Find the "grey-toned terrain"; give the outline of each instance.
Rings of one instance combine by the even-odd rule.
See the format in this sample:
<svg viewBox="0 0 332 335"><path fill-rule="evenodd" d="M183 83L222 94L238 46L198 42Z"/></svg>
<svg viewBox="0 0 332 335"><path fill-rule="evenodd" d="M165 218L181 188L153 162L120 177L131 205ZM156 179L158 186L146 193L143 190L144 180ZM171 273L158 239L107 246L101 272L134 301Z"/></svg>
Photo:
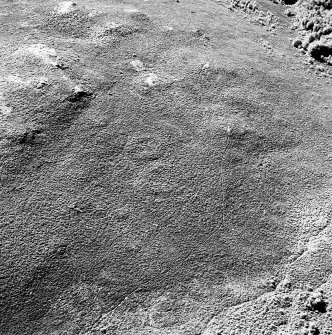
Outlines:
<svg viewBox="0 0 332 335"><path fill-rule="evenodd" d="M251 1L199 0L80 0L76 2L0 0L0 315L0 335L44 335L151 334L155 335L308 334L332 334L332 201L332 78L330 45L331 1L289 3L284 4L267 0Z"/></svg>

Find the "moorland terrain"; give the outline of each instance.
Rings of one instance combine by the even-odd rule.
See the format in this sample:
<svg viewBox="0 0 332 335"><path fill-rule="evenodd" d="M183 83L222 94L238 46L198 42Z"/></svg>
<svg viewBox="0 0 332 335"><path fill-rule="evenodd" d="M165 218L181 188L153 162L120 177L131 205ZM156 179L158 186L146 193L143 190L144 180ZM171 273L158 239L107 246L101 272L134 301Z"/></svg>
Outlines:
<svg viewBox="0 0 332 335"><path fill-rule="evenodd" d="M0 273L0 335L44 335L149 334L153 335L308 334L332 334L332 205L332 78L330 45L331 1L304 2L200 0L80 0L76 2L47 0L1 0L0 7L0 229L1 252Z"/></svg>

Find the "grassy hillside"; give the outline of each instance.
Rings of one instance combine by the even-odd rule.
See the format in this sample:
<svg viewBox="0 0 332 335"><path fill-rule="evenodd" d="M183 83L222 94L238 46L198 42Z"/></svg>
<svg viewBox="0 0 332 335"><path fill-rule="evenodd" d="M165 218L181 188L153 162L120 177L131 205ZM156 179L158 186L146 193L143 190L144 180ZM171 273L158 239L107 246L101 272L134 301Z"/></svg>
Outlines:
<svg viewBox="0 0 332 335"><path fill-rule="evenodd" d="M293 19L284 14L285 6L268 1L254 3L178 0L79 1L75 4L70 2L13 0L0 3L0 146L1 334L57 335L68 334L291 334L297 330L320 334L331 330L329 305L331 190L331 77L328 63L321 63L294 49L292 41L297 35L290 27ZM301 308L308 314L300 317Z"/></svg>

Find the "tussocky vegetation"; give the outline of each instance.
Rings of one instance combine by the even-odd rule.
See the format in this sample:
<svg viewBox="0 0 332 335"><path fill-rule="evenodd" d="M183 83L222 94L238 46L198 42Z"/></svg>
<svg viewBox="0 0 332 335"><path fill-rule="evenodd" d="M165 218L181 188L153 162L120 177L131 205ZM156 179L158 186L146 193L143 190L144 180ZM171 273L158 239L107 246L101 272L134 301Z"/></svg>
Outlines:
<svg viewBox="0 0 332 335"><path fill-rule="evenodd" d="M282 3L278 1L136 0L80 0L76 2L4 0L0 5L0 231L1 251L0 274L0 333L4 335L62 335L137 334L170 335L263 334L267 335L326 334L332 333L331 256L331 179L332 75L329 55L318 44L328 45L330 8L327 2ZM306 36L315 33L314 38L306 45Z"/></svg>

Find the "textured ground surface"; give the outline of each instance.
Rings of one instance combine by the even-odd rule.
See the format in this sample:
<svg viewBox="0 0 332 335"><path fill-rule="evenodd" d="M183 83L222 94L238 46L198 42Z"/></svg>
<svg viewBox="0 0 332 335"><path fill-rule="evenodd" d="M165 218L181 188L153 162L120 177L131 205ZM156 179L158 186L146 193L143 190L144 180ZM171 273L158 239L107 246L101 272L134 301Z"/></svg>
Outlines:
<svg viewBox="0 0 332 335"><path fill-rule="evenodd" d="M332 238L331 213L332 141L332 81L329 66L309 59L291 44L297 33L289 29L293 19L284 15L285 6L267 1L253 3L189 0L104 1L82 0L75 6L54 1L0 1L0 230L1 250L0 273L1 335L190 334L331 334Z"/></svg>

